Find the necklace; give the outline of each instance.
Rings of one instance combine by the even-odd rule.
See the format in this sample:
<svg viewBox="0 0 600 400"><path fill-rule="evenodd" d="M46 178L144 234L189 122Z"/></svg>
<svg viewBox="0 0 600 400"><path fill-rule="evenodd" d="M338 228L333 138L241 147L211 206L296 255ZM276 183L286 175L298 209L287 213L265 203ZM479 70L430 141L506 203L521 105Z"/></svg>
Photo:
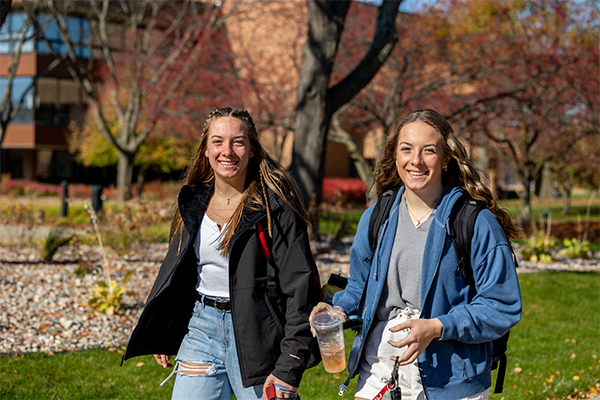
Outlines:
<svg viewBox="0 0 600 400"><path fill-rule="evenodd" d="M428 216L432 211L432 209L429 209L421 218L417 218L412 212L409 206L407 201L406 203L408 212L416 221L415 226L417 227L421 224L422 220Z"/></svg>
<svg viewBox="0 0 600 400"><path fill-rule="evenodd" d="M233 196L229 197L229 198L222 193L215 185L215 189L227 200L227 205L231 204L230 203L230 200L236 196L240 194L240 192L236 192Z"/></svg>

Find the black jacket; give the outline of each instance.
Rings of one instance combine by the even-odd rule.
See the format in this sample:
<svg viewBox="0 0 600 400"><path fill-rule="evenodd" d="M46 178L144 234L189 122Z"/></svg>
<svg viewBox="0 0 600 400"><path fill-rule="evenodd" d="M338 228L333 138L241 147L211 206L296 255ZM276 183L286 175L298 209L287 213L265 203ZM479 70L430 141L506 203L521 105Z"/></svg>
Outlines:
<svg viewBox="0 0 600 400"><path fill-rule="evenodd" d="M312 309L319 301L315 278L314 261L312 257L305 222L284 202L269 190L273 235L272 242L267 234L267 218L265 210L244 210L230 246L229 279L233 326L244 387L262 385L270 373L287 383L297 387L307 366L312 347L316 345L311 333L308 318ZM184 225L172 241L137 325L132 335L122 360L146 354L176 354L187 331L194 306L198 279L196 257L193 244L205 211L212 188L211 184L184 186L179 195L178 204ZM266 259L263 253L256 225L260 220L277 270L279 296L276 300L268 299L266 288ZM183 235L179 252L180 235Z"/></svg>

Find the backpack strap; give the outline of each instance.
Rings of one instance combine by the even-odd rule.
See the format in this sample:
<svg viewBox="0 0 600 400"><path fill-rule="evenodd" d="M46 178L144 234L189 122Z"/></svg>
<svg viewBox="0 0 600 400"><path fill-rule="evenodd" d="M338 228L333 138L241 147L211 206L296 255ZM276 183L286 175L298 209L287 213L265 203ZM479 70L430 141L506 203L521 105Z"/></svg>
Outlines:
<svg viewBox="0 0 600 400"><path fill-rule="evenodd" d="M273 298L277 298L277 292L276 271L272 264L271 257L266 241L264 233L261 222L259 220L257 224L258 233L261 244L261 247L264 255L267 260L267 281L266 288L268 297Z"/></svg>
<svg viewBox="0 0 600 400"><path fill-rule="evenodd" d="M485 206L484 202L472 199L469 195L464 195L459 199L455 205L451 224L452 228L451 237L458 261L457 267L454 274L458 277L461 275L468 286L469 284L474 292L475 288L471 260L471 244L474 233L475 222L479 213Z"/></svg>
<svg viewBox="0 0 600 400"><path fill-rule="evenodd" d="M392 206L397 196L399 189L398 188L388 190L381 195L375 205L369 221L369 229L368 233L369 237L369 242L371 249L371 255L366 260L369 264L372 262L377 245L381 228L388 217Z"/></svg>
<svg viewBox="0 0 600 400"><path fill-rule="evenodd" d="M399 191L399 187L385 191L378 199L373 209L369 222L368 237L371 250L371 255L365 260L370 264L372 263L374 255L378 242L381 229L384 223L388 218L390 211ZM357 315L360 316L362 312L366 298L367 281L365 283L357 311Z"/></svg>
<svg viewBox="0 0 600 400"><path fill-rule="evenodd" d="M262 227L262 225L260 221L257 222L257 227L262 249L264 256L268 259L270 259L270 254L266 241Z"/></svg>
<svg viewBox="0 0 600 400"><path fill-rule="evenodd" d="M496 383L494 389L495 394L501 393L503 390L503 386L505 378L507 366L507 358L504 352L493 364L492 369L498 368L496 379ZM506 340L508 340L508 335L506 335Z"/></svg>

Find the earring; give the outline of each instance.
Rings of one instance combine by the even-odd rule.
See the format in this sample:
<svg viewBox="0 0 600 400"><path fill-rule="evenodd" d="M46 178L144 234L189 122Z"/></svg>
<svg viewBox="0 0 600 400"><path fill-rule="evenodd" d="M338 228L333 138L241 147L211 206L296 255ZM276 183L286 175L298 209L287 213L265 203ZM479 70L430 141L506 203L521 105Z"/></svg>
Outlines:
<svg viewBox="0 0 600 400"><path fill-rule="evenodd" d="M446 164L443 168L444 172L445 171L447 170L447 166Z"/></svg>

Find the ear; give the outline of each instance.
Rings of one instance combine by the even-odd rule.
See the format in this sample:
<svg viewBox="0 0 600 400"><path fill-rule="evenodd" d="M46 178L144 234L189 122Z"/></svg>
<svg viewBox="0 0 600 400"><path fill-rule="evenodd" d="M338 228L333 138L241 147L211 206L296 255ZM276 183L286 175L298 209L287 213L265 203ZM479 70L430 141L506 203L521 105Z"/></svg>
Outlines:
<svg viewBox="0 0 600 400"><path fill-rule="evenodd" d="M449 155L445 155L444 160L444 165L447 167L449 163L452 159L453 158Z"/></svg>

